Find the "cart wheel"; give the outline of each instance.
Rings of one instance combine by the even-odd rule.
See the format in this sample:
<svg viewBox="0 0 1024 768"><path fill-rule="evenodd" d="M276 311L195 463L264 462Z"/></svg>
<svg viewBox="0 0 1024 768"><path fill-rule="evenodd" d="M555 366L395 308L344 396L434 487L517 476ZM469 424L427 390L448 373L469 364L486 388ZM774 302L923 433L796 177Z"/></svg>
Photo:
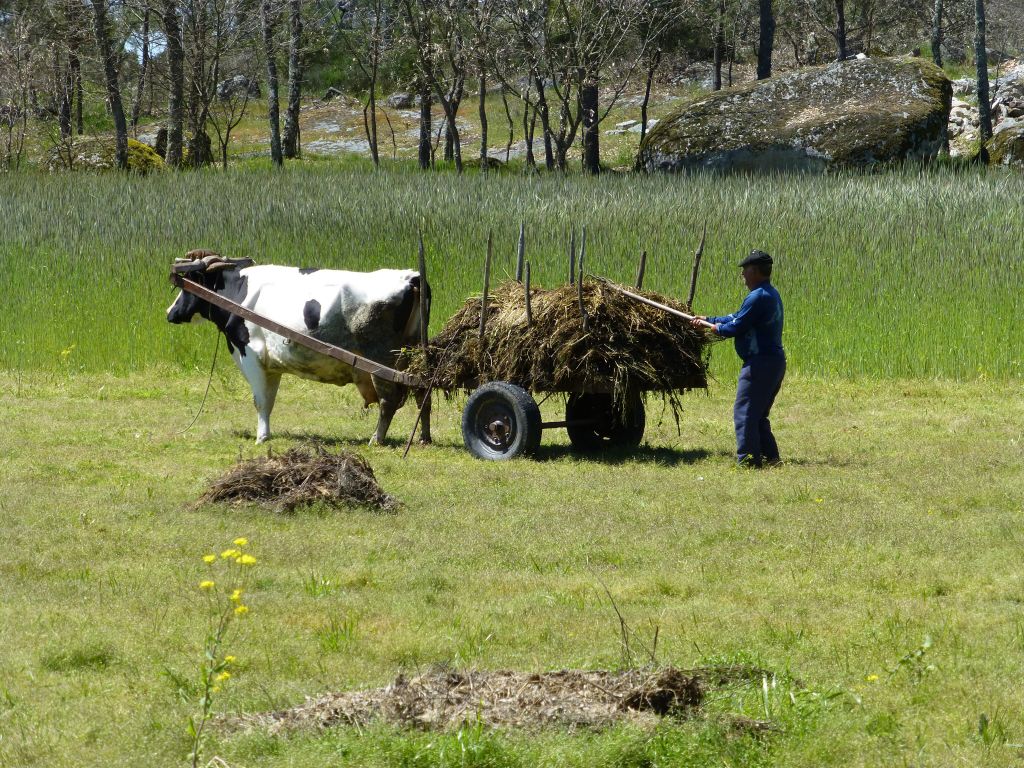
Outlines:
<svg viewBox="0 0 1024 768"><path fill-rule="evenodd" d="M629 397L624 409L616 404L610 394L584 393L574 393L569 396L566 408L567 433L574 448L582 452L591 452L615 447L634 448L640 444L645 428L645 413L643 401L638 393ZM591 423L573 424L580 421L588 421Z"/></svg>
<svg viewBox="0 0 1024 768"><path fill-rule="evenodd" d="M462 421L462 431L466 447L477 458L492 460L503 460L533 453L539 445L542 431L540 410L530 393L518 386L507 382L490 382L477 389L469 398L463 412Z"/></svg>

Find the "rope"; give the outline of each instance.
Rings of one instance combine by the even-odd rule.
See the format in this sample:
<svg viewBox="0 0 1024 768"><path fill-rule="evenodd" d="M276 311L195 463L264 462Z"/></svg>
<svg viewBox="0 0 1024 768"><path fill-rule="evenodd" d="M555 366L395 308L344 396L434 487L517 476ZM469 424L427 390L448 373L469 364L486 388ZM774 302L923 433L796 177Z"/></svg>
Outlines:
<svg viewBox="0 0 1024 768"><path fill-rule="evenodd" d="M199 407L191 422L183 429L172 434L178 435L183 434L189 430L197 421L203 411L211 385L220 345L220 331L215 331L215 345L213 358L205 391Z"/></svg>

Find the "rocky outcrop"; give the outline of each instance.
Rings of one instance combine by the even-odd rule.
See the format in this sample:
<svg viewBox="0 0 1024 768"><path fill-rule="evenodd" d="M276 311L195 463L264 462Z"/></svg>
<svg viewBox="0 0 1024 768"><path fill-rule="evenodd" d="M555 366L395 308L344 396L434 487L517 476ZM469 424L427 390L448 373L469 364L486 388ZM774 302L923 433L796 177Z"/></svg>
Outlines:
<svg viewBox="0 0 1024 768"><path fill-rule="evenodd" d="M1005 118L994 129L993 136L988 145L991 164L1024 170L1024 119L1018 118Z"/></svg>
<svg viewBox="0 0 1024 768"><path fill-rule="evenodd" d="M691 171L696 170L743 171L823 171L832 167L856 167L936 156L943 144L952 95L951 82L939 68L920 58L903 57L892 59L858 59L787 73L778 77L701 96L655 126L640 149L638 165L647 170Z"/></svg>
<svg viewBox="0 0 1024 768"><path fill-rule="evenodd" d="M49 171L62 170L104 170L116 168L114 136L81 138L69 145L62 145L51 151L47 165ZM128 170L144 175L164 168L164 161L153 148L132 138L128 138Z"/></svg>

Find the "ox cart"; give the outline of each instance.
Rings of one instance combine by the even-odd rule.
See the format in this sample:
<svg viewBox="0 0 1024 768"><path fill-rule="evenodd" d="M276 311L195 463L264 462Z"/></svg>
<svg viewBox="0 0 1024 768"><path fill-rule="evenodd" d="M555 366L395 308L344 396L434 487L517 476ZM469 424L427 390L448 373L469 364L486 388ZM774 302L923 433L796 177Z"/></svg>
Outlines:
<svg viewBox="0 0 1024 768"><path fill-rule="evenodd" d="M532 375L487 376L481 367L475 376L445 380L437 357L432 357L424 334L418 372L393 368L274 321L197 283L184 270L171 273L171 281L180 289L286 339L382 379L425 392L424 408L433 389L468 391L460 425L466 447L476 458L502 460L535 453L545 430L565 429L574 449L583 452L636 448L641 442L646 424L644 396L652 390L669 396L673 408L677 407L676 392L707 388L706 364L699 356L695 363L675 370L655 370L646 377L627 377L588 367L588 338L600 318L584 308L582 272L572 292L578 294L583 333L554 378ZM599 278L591 280L591 290L599 290L604 298L614 295L629 304L676 322L676 332L690 328L693 316L676 308ZM535 395L541 396L541 404L554 394L566 397L564 420L544 421ZM480 322L480 341L483 345L484 325L490 311L494 323L494 307L488 307L487 287L470 323ZM538 292L531 292L527 278L525 294L525 327L529 330L537 314ZM653 325L649 315L643 323L632 317L633 325ZM476 347L473 353L482 356L487 349ZM418 415L410 443L420 421ZM522 318L516 318L517 325L524 326Z"/></svg>

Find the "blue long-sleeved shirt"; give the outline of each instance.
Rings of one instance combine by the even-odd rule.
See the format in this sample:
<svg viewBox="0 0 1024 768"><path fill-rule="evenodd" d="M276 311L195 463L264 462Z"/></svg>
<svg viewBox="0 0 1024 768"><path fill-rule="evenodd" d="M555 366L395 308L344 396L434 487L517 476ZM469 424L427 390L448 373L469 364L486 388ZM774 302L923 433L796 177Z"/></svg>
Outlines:
<svg viewBox="0 0 1024 768"><path fill-rule="evenodd" d="M707 317L708 321L718 325L718 335L733 338L737 354L745 362L757 356L784 357L782 338L784 314L781 296L769 281L764 281L750 292L739 309L735 314L719 317Z"/></svg>

